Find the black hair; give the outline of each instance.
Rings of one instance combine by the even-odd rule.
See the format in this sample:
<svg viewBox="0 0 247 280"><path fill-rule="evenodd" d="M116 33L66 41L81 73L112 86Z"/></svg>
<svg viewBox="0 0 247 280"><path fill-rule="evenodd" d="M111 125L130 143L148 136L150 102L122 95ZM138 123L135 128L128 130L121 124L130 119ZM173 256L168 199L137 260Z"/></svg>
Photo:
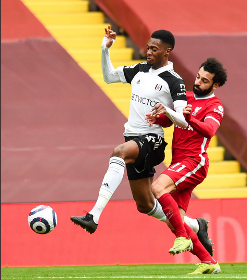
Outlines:
<svg viewBox="0 0 247 280"><path fill-rule="evenodd" d="M215 83L219 83L219 87L220 86L224 85L227 80L227 73L226 69L223 68L222 63L220 63L216 58L210 57L212 58L209 58L204 62L201 64L200 68L203 67L205 71L210 72L208 73L214 74L213 81Z"/></svg>
<svg viewBox="0 0 247 280"><path fill-rule="evenodd" d="M153 32L151 36L151 38L160 39L163 43L167 44L172 48L170 49L174 49L175 44L175 40L174 36L170 31L164 30L158 30L154 32Z"/></svg>

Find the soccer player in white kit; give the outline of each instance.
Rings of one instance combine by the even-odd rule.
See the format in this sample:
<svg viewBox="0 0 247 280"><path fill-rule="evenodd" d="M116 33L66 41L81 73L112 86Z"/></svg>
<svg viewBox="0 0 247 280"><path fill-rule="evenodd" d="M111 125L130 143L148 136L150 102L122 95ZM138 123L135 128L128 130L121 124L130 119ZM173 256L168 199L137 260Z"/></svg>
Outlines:
<svg viewBox="0 0 247 280"><path fill-rule="evenodd" d="M173 69L173 63L168 60L169 55L174 47L175 41L173 34L165 30L160 30L153 32L150 39L147 44L147 61L131 66L124 66L114 69L110 59L110 53L109 49L116 39L116 34L109 26L105 30L105 36L102 43L102 58L101 63L104 80L108 83L114 83L119 82L132 84L132 89L128 121L125 124L125 130L124 132L125 142L115 148L110 158L109 167L105 175L99 192L99 196L93 209L86 216L75 216L71 217L72 222L82 227L91 234L97 229L99 218L104 208L121 182L124 174L125 165L127 169L127 173L133 197L136 202L138 211L154 217L162 221L167 220L159 203L154 197L151 191L151 185L155 171L154 166L160 164L164 159L164 154L166 143L164 140L164 131L160 125L156 125L150 126L145 119L146 115L156 104L160 103L164 105L166 109L166 115L176 125L183 128L187 128L187 123L184 118L183 111L187 104L186 97L186 88L183 80ZM198 226L198 220L188 218L193 224L193 222ZM204 226L205 239L208 243L207 230ZM209 241L209 247L213 247Z"/></svg>

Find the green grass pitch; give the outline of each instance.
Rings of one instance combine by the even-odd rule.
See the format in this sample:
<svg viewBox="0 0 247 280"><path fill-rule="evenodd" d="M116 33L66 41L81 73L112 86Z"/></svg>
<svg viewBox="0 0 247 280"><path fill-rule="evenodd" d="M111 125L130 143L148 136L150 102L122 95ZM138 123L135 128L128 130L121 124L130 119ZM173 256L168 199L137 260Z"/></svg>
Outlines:
<svg viewBox="0 0 247 280"><path fill-rule="evenodd" d="M80 279L120 279L124 280L133 279L137 280L140 279L189 279L198 278L207 279L211 278L226 279L247 279L247 263L222 263L221 266L222 271L220 274L210 275L197 275L191 276L186 274L195 270L197 266L189 264L174 264L170 265L166 264L162 265L122 265L100 266L86 266L52 267L1 267L1 279L38 279L42 280L59 279L63 280Z"/></svg>

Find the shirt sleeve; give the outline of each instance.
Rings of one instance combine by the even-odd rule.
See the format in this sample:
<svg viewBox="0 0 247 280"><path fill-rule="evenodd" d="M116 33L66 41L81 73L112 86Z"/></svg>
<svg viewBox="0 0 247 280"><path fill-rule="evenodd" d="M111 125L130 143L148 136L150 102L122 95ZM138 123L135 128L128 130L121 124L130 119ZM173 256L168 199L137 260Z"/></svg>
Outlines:
<svg viewBox="0 0 247 280"><path fill-rule="evenodd" d="M168 84L172 100L173 100L173 104L174 110L168 107L163 105L166 109L166 111L165 115L176 125L182 128L186 128L188 124L187 123L183 114L183 110L186 106L187 104L186 89L185 84L183 80L177 73L172 70L168 71L166 71L158 75L161 78Z"/></svg>
<svg viewBox="0 0 247 280"><path fill-rule="evenodd" d="M101 65L104 81L107 83L114 83L121 82L126 83L126 80L123 71L123 67L118 67L116 70L113 66L110 57L110 52L109 48L106 47L106 43L108 39L105 37L104 36L101 47L102 52L101 57Z"/></svg>
<svg viewBox="0 0 247 280"><path fill-rule="evenodd" d="M131 84L132 81L136 74L141 71L142 72L148 72L151 66L147 65L147 63L145 62L141 63L140 63L129 66L124 66L123 70L125 77L126 81Z"/></svg>
<svg viewBox="0 0 247 280"><path fill-rule="evenodd" d="M224 114L224 108L221 103L222 102L214 102L216 103L210 104L210 108L205 117L204 120L209 119L211 119L218 123L220 127L220 124L223 118Z"/></svg>
<svg viewBox="0 0 247 280"><path fill-rule="evenodd" d="M170 88L171 94L173 101L174 102L178 100L182 100L187 101L186 94L186 87L184 81L181 79L177 79L172 83L170 84Z"/></svg>
<svg viewBox="0 0 247 280"><path fill-rule="evenodd" d="M190 126L197 132L201 135L209 139L213 137L215 134L219 126L219 124L213 120L209 118L202 122L192 116L190 119L191 120L187 120Z"/></svg>
<svg viewBox="0 0 247 280"><path fill-rule="evenodd" d="M177 100L172 103L174 103L174 107L175 111L166 106L164 106L166 109L166 111L165 115L176 125L182 128L186 128L188 124L185 119L184 115L183 114L183 110L186 106L187 105L187 101L183 100Z"/></svg>
<svg viewBox="0 0 247 280"><path fill-rule="evenodd" d="M210 139L214 136L216 132L219 127L224 115L224 109L221 103L219 102L215 102L213 103L209 103L208 106L209 109L204 118L204 122L200 121L191 115L186 115L186 119L190 126L196 131L203 136Z"/></svg>

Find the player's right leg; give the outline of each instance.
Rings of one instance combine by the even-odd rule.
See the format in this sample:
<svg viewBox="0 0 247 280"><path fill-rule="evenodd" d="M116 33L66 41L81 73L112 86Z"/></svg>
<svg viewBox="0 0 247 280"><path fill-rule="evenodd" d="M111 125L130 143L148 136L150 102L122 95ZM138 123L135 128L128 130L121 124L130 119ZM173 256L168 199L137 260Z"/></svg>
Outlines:
<svg viewBox="0 0 247 280"><path fill-rule="evenodd" d="M71 221L85 229L85 230L91 234L95 232L98 226L98 221L101 214L111 197L121 182L124 174L125 164L124 159L117 157L111 157L109 161L109 166L107 171L102 182L102 184L99 191L99 195L95 205L91 211L84 216L72 216Z"/></svg>
<svg viewBox="0 0 247 280"><path fill-rule="evenodd" d="M195 233L189 226L185 224L185 228L187 232L187 234L191 237L193 244L193 250L191 250L191 253L195 255L200 259L201 263L202 264L199 264L197 269L192 273L189 274L213 274L221 272L219 264L215 261L199 240L198 237Z"/></svg>
<svg viewBox="0 0 247 280"><path fill-rule="evenodd" d="M192 275L209 274L217 274L221 272L221 269L219 264L218 262L215 264L211 264L203 263L195 264L198 266L197 269L193 272L192 273L188 273L188 275Z"/></svg>
<svg viewBox="0 0 247 280"><path fill-rule="evenodd" d="M91 234L95 232L98 226L99 217L113 194L116 190L120 184L124 175L125 163L133 163L138 155L139 151L138 145L133 141L129 141L116 147L113 152L110 159L108 169L105 175L100 189L98 198L95 205L91 211L84 216L72 216L71 221L80 226Z"/></svg>

